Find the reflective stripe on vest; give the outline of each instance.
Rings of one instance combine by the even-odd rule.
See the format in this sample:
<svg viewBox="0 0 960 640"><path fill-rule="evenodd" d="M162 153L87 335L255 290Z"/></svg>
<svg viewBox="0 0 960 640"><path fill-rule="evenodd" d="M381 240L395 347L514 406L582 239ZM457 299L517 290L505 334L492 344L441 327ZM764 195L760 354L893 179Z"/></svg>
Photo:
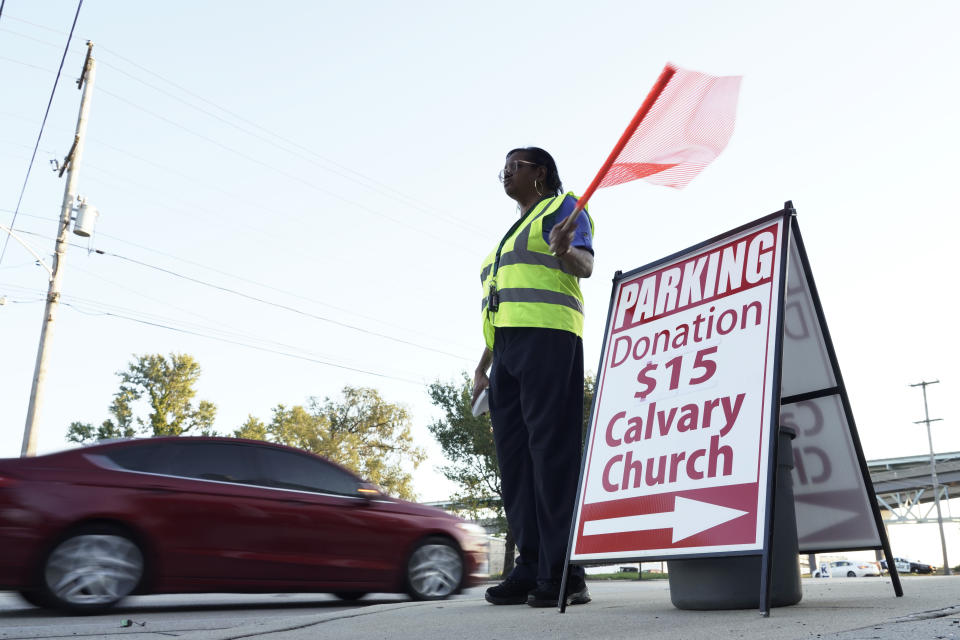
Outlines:
<svg viewBox="0 0 960 640"><path fill-rule="evenodd" d="M512 288L499 291L499 303L510 302L526 302L555 304L568 307L582 314L583 310L583 303L575 297L553 291L531 288ZM482 304L482 311L488 307L488 297L484 297Z"/></svg>

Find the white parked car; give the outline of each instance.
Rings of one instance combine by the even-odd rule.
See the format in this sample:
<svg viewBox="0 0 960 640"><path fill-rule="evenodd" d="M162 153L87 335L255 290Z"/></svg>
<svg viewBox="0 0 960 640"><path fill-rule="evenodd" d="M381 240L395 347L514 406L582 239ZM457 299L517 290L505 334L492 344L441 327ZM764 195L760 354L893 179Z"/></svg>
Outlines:
<svg viewBox="0 0 960 640"><path fill-rule="evenodd" d="M878 564L874 562L861 561L857 562L846 560L840 560L827 563L821 563L821 568L814 572L813 577L853 577L876 576L880 576L880 570Z"/></svg>

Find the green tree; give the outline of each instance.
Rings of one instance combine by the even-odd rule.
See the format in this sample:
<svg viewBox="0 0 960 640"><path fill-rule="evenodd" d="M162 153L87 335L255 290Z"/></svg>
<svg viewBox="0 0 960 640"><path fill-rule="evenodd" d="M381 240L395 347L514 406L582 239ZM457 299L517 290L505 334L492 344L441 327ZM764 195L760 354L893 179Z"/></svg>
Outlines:
<svg viewBox="0 0 960 640"><path fill-rule="evenodd" d="M267 425L257 418L249 414L247 420L238 429L234 431L234 437L241 438L245 438L255 440L268 440L268 436Z"/></svg>
<svg viewBox="0 0 960 640"><path fill-rule="evenodd" d="M346 467L383 488L387 493L405 499L414 499L411 468L416 469L425 458L424 450L414 446L409 414L405 408L386 402L375 389L347 387L342 390L342 399L324 398L323 402L311 397L307 407L278 405L274 408L272 420L267 424L252 416L234 432L234 436L275 442L317 453Z"/></svg>
<svg viewBox="0 0 960 640"><path fill-rule="evenodd" d="M91 424L77 421L73 422L69 425L67 436L68 441L79 443L86 443L119 438L130 438L136 436L136 430L131 427L121 429L116 426L112 419L106 419L99 427L95 427Z"/></svg>
<svg viewBox="0 0 960 640"><path fill-rule="evenodd" d="M200 365L189 355L172 353L168 358L160 354L136 356L128 365L127 370L118 372L121 382L109 409L111 416L98 427L79 422L71 423L66 440L81 443L110 438L129 437L139 434L153 436L177 436L189 432L207 435L214 434L213 425L216 413L216 406L208 401L199 401L195 407L193 401L196 394L195 385L201 373ZM135 413L144 403L149 410L145 418Z"/></svg>
<svg viewBox="0 0 960 640"><path fill-rule="evenodd" d="M507 524L503 508L499 468L489 415L472 416L472 379L464 372L462 382L434 383L427 388L433 404L444 410L444 417L427 426L437 440L450 464L440 468L441 473L461 488L449 499L460 507L456 510L462 515L474 519L481 519L485 514L490 516L500 532L505 534L504 576L512 570L515 556L513 535ZM583 438L586 434L595 387L595 376L587 375L584 382Z"/></svg>
<svg viewBox="0 0 960 640"><path fill-rule="evenodd" d="M428 390L432 403L443 410L444 417L431 423L428 428L439 444L449 464L440 468L441 473L460 488L449 500L458 505L457 511L463 516L476 520L483 519L484 514L491 515L497 529L506 536L504 560L504 575L508 574L514 566L514 537L507 524L503 507L499 467L489 415L485 414L478 417L472 415L472 380L464 372L462 382L435 382L428 386Z"/></svg>

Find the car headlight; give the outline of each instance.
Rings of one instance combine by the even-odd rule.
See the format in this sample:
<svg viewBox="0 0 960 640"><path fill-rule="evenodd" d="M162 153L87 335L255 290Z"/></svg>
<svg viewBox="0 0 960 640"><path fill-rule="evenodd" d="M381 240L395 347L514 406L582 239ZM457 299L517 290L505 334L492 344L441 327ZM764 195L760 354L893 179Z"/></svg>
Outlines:
<svg viewBox="0 0 960 640"><path fill-rule="evenodd" d="M486 530L482 527L476 524L465 522L460 522L455 525L462 530L470 534L478 536L486 536Z"/></svg>

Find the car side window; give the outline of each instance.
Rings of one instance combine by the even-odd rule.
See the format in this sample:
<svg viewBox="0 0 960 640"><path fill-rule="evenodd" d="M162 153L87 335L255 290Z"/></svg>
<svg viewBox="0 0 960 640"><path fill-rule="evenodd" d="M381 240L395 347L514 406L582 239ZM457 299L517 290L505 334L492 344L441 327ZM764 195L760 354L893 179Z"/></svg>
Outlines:
<svg viewBox="0 0 960 640"><path fill-rule="evenodd" d="M109 450L104 454L110 461L124 469L143 472L166 474L170 474L169 459L170 450L161 443L145 442Z"/></svg>
<svg viewBox="0 0 960 640"><path fill-rule="evenodd" d="M254 454L254 448L248 445L213 442L185 442L172 443L168 445L174 452L169 466L171 475L207 480L243 484L261 484L262 476Z"/></svg>
<svg viewBox="0 0 960 640"><path fill-rule="evenodd" d="M266 447L257 449L257 455L264 472L266 486L312 492L356 496L360 481L353 475L329 463L305 454Z"/></svg>

